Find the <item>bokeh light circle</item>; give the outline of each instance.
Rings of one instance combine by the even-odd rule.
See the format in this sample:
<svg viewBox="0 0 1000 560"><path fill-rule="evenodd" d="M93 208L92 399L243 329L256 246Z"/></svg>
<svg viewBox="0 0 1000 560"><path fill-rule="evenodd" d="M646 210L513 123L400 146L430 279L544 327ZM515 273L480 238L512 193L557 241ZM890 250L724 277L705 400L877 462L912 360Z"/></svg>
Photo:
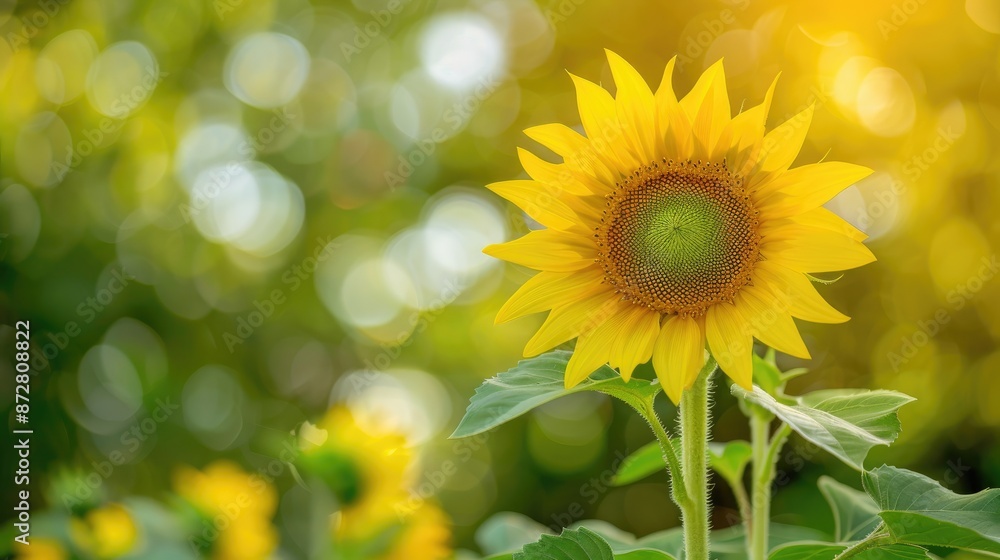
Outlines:
<svg viewBox="0 0 1000 560"><path fill-rule="evenodd" d="M309 74L310 66L310 55L301 42L287 35L273 32L265 32L252 35L242 40L231 50L226 60L224 70L224 84L233 95L248 105L263 109L276 108L291 102L300 92Z"/></svg>
<svg viewBox="0 0 1000 560"><path fill-rule="evenodd" d="M84 93L89 69L98 54L98 48L94 39L87 31L76 29L64 33L50 40L39 53L35 68L35 78L39 93L49 102L59 105L71 102Z"/></svg>
<svg viewBox="0 0 1000 560"><path fill-rule="evenodd" d="M189 430L207 446L219 450L232 446L239 436L244 426L243 407L245 396L232 371L220 366L208 365L197 370L185 383L181 397L181 406L185 423Z"/></svg>
<svg viewBox="0 0 1000 560"><path fill-rule="evenodd" d="M470 12L455 12L434 17L424 28L420 45L420 58L426 70L438 83L455 90L466 90L474 87L485 80L494 79L503 69L505 62L504 43L489 20L478 14Z"/></svg>
<svg viewBox="0 0 1000 560"><path fill-rule="evenodd" d="M112 44L99 54L91 66L87 77L86 92L89 101L93 108L103 115L119 119L123 119L131 115L145 105L163 77L154 54L144 44L134 41L126 41Z"/></svg>
<svg viewBox="0 0 1000 560"><path fill-rule="evenodd" d="M904 77L896 70L886 67L879 67L871 70L860 83L857 93L857 104L858 116L864 126L874 133L883 136L898 136L907 132L912 128L916 115L916 103L912 89Z"/></svg>
<svg viewBox="0 0 1000 560"><path fill-rule="evenodd" d="M190 215L198 231L207 239L217 242L231 242L250 232L255 226L261 210L261 189L258 178L247 164L218 165L202 172L195 180L191 195Z"/></svg>

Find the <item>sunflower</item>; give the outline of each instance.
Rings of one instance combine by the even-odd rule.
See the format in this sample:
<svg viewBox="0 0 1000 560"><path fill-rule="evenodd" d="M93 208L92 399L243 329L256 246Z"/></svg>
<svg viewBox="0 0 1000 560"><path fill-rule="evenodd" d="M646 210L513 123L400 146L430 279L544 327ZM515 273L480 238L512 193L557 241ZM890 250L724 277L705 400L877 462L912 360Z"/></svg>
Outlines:
<svg viewBox="0 0 1000 560"><path fill-rule="evenodd" d="M299 462L307 471L317 474L332 490L340 503L340 513L337 524L337 531L341 536L353 538L369 537L370 533L397 518L393 506L409 497L408 487L411 476L409 470L413 460L412 452L403 436L395 433L377 433L360 421L348 408L339 406L330 409L322 420L314 427L307 423L300 434L300 447L304 450ZM323 436L309 435L317 430Z"/></svg>
<svg viewBox="0 0 1000 560"><path fill-rule="evenodd" d="M650 360L665 391L675 403L696 378L703 363L706 344L724 372L741 387L751 388L753 337L782 352L804 358L810 357L792 317L827 324L849 319L831 307L813 287L808 274L856 268L875 259L862 242L867 236L821 206L842 190L871 173L869 168L842 162L822 162L789 168L800 151L815 108L810 106L766 134L765 124L777 78L761 103L732 117L721 59L704 72L689 93L678 101L671 83L676 59L670 61L654 94L636 70L617 54L606 52L617 91L614 97L600 86L573 75L584 135L560 123L527 128L525 134L563 159L555 164L519 148L520 162L531 179L494 183L488 188L518 206L543 227L518 239L486 248L486 254L540 271L516 291L498 313L497 323L550 309L545 321L524 348L528 358L576 337L576 348L565 373L565 386L573 387L608 362L628 381L636 366Z"/></svg>
<svg viewBox="0 0 1000 560"><path fill-rule="evenodd" d="M210 557L216 560L261 560L269 558L278 545L278 534L270 521L276 510L278 497L274 487L267 483L261 475L247 473L234 463L227 461L216 461L201 471L185 466L178 469L174 476L174 485L178 495L195 508L200 516L191 543L200 548L211 549Z"/></svg>
<svg viewBox="0 0 1000 560"><path fill-rule="evenodd" d="M15 558L22 560L70 560L69 553L58 540L50 538L39 537L35 537L30 540L30 545L25 545L18 542L14 545Z"/></svg>
<svg viewBox="0 0 1000 560"><path fill-rule="evenodd" d="M447 515L430 500L415 498L413 492L416 456L403 435L392 431L378 430L343 406L334 406L316 426L306 423L299 432L302 454L298 462L303 469L321 478L331 489L340 503L340 510L332 519L332 534L337 557L346 559L363 558L374 560L440 560L450 557L450 523Z"/></svg>
<svg viewBox="0 0 1000 560"><path fill-rule="evenodd" d="M105 559L119 558L126 555L132 551L138 541L138 530L132 515L122 504L112 504L91 510L81 518L73 517L70 522L69 533L73 541L84 550L88 551L94 558Z"/></svg>

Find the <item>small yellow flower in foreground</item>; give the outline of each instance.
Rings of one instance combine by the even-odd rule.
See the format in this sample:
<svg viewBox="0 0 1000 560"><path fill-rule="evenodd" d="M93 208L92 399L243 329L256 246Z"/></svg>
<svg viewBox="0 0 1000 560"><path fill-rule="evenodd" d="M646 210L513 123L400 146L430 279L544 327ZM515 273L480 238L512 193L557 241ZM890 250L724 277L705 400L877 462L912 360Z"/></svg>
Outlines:
<svg viewBox="0 0 1000 560"><path fill-rule="evenodd" d="M278 535L271 523L277 504L277 495L274 489L263 477L245 472L237 465L228 461L216 461L201 471L188 467L182 467L174 475L174 485L176 492L202 514L204 521L196 530L193 541L212 552L212 558L219 560L263 560L270 557L278 543Z"/></svg>
<svg viewBox="0 0 1000 560"><path fill-rule="evenodd" d="M380 433L358 421L348 408L334 406L314 428L306 424L300 434L300 446L303 450L302 460L308 470L320 474L337 496L340 503L339 535L352 538L366 537L398 517L392 506L409 496L408 489L411 476L409 470L413 460L413 454L402 435L391 433ZM316 437L306 432L314 429L326 435L319 444Z"/></svg>
<svg viewBox="0 0 1000 560"><path fill-rule="evenodd" d="M449 519L432 501L413 494L416 456L402 434L378 429L356 416L347 408L338 406L331 409L316 426L305 424L300 432L301 463L305 469L320 476L334 492L340 502L340 510L331 521L334 544L343 557L355 557L346 551L366 550L365 557L374 560L443 560L451 556L451 533Z"/></svg>
<svg viewBox="0 0 1000 560"><path fill-rule="evenodd" d="M138 532L132 516L121 504L111 504L90 511L82 518L72 518L70 525L70 535L79 546L99 559L109 559L118 558L131 552L137 541Z"/></svg>
<svg viewBox="0 0 1000 560"><path fill-rule="evenodd" d="M373 560L443 560L452 557L450 520L438 507L426 501L402 521L403 525L388 550Z"/></svg>
<svg viewBox="0 0 1000 560"><path fill-rule="evenodd" d="M498 322L545 310L550 314L524 350L528 358L577 337L576 349L566 371L565 386L573 387L606 362L628 380L636 366L651 359L665 392L676 403L703 365L706 342L725 373L745 389L752 385L752 337L780 351L807 359L809 355L792 317L829 324L848 320L817 294L806 274L851 269L875 260L862 241L867 237L821 205L872 170L842 162L815 163L789 169L801 147L814 111L811 106L765 135L765 123L774 89L773 83L761 104L732 117L721 60L707 70L688 94L678 101L671 85L674 59L667 66L658 90L653 94L638 72L618 55L607 52L617 91L616 97L591 82L573 76L585 136L559 123L528 128L525 134L562 157L562 163L549 163L525 150L519 150L521 163L532 180L505 181L488 186L546 227L513 241L488 247L486 254L541 271L523 285L499 311Z"/></svg>
<svg viewBox="0 0 1000 560"><path fill-rule="evenodd" d="M69 554L57 540L39 537L30 538L30 545L24 545L20 543L16 543L14 549L19 560L69 560Z"/></svg>

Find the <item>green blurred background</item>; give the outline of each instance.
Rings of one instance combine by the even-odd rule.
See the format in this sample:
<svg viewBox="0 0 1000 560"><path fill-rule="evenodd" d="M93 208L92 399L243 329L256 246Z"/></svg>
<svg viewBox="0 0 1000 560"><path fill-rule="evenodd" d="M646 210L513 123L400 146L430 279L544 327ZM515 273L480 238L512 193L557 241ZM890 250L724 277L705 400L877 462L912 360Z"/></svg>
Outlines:
<svg viewBox="0 0 1000 560"><path fill-rule="evenodd" d="M230 459L250 472L275 462L277 442L338 403L406 435L420 457L415 493L438 501L452 521L455 547L475 549L474 530L491 513L511 509L552 527L595 516L639 535L678 524L663 475L620 490L606 488L599 477L652 437L639 419L605 397L581 395L553 403L479 440L446 440L477 384L514 364L542 316L494 327L495 311L531 272L491 260L480 249L537 226L482 187L489 182L521 176L516 146L547 154L520 131L547 122L580 123L567 70L614 89L602 50L609 47L631 61L655 88L667 60L679 55L674 87L684 93L706 66L723 57L734 111L759 102L776 74L782 73L768 124L773 126L814 102L817 113L798 164L829 158L867 165L876 172L828 205L867 233L878 261L820 290L853 320L844 325L799 324L813 360L778 359L783 367L808 366L814 373L793 382L792 391L845 386L881 387L906 392L919 400L901 411L904 432L896 445L869 456L918 470L961 493L1000 484L1000 281L995 278L1000 230L1000 130L1000 4L989 0L923 0L620 2L605 0L335 1L278 0L0 1L0 293L3 407L13 428L13 323L30 319L33 337L32 474L36 510L62 507L51 487L88 473L117 449L128 459L99 485L105 499L165 498L177 467ZM856 475L794 437L779 466L788 475L775 500L776 520L830 530L833 523L813 482L824 471L856 486ZM281 558L303 557L307 496L289 468L274 476ZM724 386L717 391L715 439L747 438L745 422ZM715 526L730 526L737 515L727 487L715 487ZM142 425L165 401L178 405L164 420ZM123 438L138 425L137 442Z"/></svg>

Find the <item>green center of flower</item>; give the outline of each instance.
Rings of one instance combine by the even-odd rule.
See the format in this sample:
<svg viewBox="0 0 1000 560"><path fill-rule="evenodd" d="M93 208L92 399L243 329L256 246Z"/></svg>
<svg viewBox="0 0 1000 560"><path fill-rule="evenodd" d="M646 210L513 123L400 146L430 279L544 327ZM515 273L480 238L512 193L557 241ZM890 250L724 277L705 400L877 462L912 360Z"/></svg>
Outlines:
<svg viewBox="0 0 1000 560"><path fill-rule="evenodd" d="M660 312L695 316L703 314L712 305L733 299L738 291L749 282L753 267L759 258L759 239L757 214L743 188L741 179L728 171L724 164L664 161L647 166L620 183L608 197L608 207L596 232L605 279L627 299Z"/></svg>

